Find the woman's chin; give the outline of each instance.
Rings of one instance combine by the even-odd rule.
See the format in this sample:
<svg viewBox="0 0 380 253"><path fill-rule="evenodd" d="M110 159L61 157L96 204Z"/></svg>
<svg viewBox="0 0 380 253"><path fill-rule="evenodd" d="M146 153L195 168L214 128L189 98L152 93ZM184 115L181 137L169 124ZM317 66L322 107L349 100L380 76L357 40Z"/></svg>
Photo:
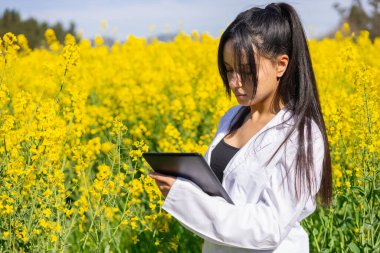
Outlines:
<svg viewBox="0 0 380 253"><path fill-rule="evenodd" d="M250 100L245 97L247 96L240 97L236 96L236 99L239 104L243 106L248 106L252 103L251 102Z"/></svg>

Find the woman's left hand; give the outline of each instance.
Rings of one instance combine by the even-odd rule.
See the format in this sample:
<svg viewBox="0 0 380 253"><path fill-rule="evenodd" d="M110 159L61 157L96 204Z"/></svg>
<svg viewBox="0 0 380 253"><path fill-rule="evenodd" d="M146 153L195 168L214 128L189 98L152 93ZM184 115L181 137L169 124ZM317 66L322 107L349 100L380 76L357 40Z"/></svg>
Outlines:
<svg viewBox="0 0 380 253"><path fill-rule="evenodd" d="M155 179L156 183L158 186L163 195L166 197L171 188L174 183L176 179L176 177L169 176L165 175L155 172L149 172L149 176L150 176Z"/></svg>

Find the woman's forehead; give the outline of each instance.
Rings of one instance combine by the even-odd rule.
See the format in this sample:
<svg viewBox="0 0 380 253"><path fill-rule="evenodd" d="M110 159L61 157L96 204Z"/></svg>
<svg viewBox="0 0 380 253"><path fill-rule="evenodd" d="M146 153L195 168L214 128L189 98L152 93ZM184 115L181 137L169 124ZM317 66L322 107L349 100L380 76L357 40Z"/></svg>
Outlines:
<svg viewBox="0 0 380 253"><path fill-rule="evenodd" d="M233 44L230 39L225 45L224 47L223 54L223 58L224 62L230 65L235 61L235 49ZM241 64L244 65L249 65L248 58L247 60L247 55L244 49L241 49ZM253 53L256 61L258 56L253 46Z"/></svg>

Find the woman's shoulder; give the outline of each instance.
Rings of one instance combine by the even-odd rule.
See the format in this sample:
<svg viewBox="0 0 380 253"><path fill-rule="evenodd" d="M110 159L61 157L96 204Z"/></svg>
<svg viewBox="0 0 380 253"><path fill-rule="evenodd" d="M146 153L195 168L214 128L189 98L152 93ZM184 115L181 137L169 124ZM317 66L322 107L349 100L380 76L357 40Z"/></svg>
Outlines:
<svg viewBox="0 0 380 253"><path fill-rule="evenodd" d="M236 105L227 109L221 117L219 121L219 125L220 127L226 123L226 122L230 122L232 118L236 115L240 108L242 108L242 106L240 105Z"/></svg>
<svg viewBox="0 0 380 253"><path fill-rule="evenodd" d="M236 105L231 107L226 110L222 117L224 119L229 119L233 117L233 116L237 114L237 112L244 106L238 105Z"/></svg>
<svg viewBox="0 0 380 253"><path fill-rule="evenodd" d="M304 128L304 136L305 146L309 145L308 144L307 140L308 132L309 130L311 133L311 144L315 146L321 142L324 142L324 140L322 132L319 126L316 122L316 121L312 119L311 122L311 127L310 129ZM298 146L299 144L298 140L299 136L299 129L296 128L289 138L289 142L294 145Z"/></svg>

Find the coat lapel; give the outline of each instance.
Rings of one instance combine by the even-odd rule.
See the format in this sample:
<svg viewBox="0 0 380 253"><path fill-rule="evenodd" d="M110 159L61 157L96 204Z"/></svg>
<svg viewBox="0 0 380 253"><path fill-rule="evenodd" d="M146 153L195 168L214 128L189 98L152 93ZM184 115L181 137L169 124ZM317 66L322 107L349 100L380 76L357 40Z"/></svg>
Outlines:
<svg viewBox="0 0 380 253"><path fill-rule="evenodd" d="M234 155L227 165L224 172L223 183L228 175L242 163L247 160L249 155L253 155L257 153L264 148L274 142L277 142L279 137L283 135L284 130L288 129L288 126L292 125L293 121L287 122L278 126L275 126L281 123L290 116L290 112L285 106L263 127ZM239 110L236 110L236 112L226 119L224 123L216 134L210 145L210 146L205 155L205 159L210 166L211 160L211 154L215 146L225 137L228 132L228 128L231 121ZM267 156L271 155L271 152L266 152L260 155ZM260 134L272 127L274 127L264 134Z"/></svg>

